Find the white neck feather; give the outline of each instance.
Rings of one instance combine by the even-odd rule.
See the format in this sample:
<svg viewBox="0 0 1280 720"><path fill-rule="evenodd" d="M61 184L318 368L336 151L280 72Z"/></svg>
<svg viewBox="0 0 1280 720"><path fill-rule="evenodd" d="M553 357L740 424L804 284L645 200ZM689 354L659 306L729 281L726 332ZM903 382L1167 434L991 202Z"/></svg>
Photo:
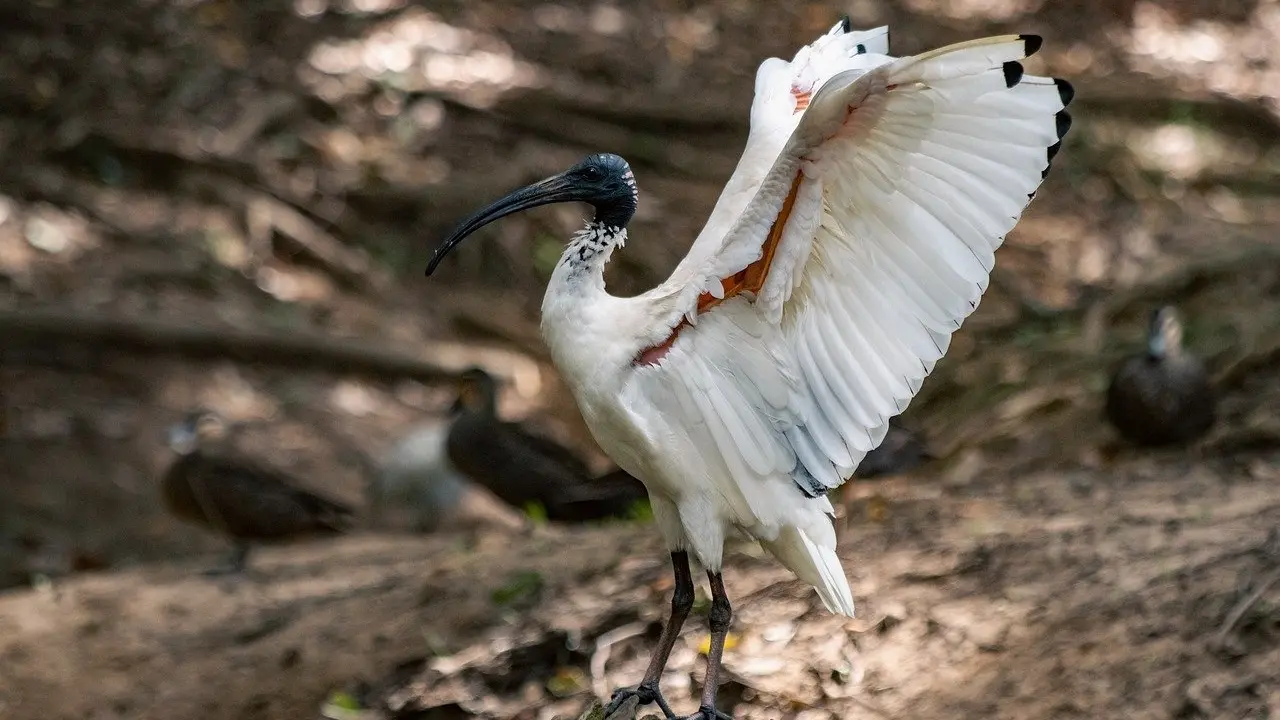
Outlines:
<svg viewBox="0 0 1280 720"><path fill-rule="evenodd" d="M594 222L590 222L573 236L554 270L542 303L541 331L553 358L566 374L581 378L591 375L601 357L588 358L582 353L585 348L608 348L617 340L616 315L618 298L609 295L605 288L603 271L615 248L624 245L628 233L625 228L609 228Z"/></svg>

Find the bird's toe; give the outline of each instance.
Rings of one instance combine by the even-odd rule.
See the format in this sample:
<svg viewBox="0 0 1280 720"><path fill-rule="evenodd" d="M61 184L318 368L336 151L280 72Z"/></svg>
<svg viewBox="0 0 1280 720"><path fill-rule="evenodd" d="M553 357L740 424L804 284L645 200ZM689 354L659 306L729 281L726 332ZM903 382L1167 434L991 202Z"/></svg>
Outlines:
<svg viewBox="0 0 1280 720"><path fill-rule="evenodd" d="M642 706L656 703L662 711L667 720L678 720L657 687L645 683L633 688L622 688L615 691L605 709L604 716L607 720L630 705L631 710ZM630 703L634 700L634 704Z"/></svg>

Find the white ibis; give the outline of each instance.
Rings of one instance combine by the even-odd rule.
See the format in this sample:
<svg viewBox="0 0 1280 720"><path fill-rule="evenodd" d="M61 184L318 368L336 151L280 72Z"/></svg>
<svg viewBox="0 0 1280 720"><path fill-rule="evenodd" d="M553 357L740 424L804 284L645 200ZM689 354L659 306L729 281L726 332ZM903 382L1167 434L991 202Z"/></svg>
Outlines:
<svg viewBox="0 0 1280 720"><path fill-rule="evenodd" d="M542 306L542 333L596 440L618 465L647 485L656 522L671 552L676 579L671 616L639 686L615 693L610 711L632 696L675 717L658 688L660 675L694 597L687 553L692 552L708 573L712 595L707 675L697 719L727 718L715 705L720 659L732 612L720 574L725 536L733 529L746 533L815 590L830 612L853 615L852 595L837 552L828 491L840 485L885 435L889 420L906 407L988 285L995 252L1039 187L1071 121L1065 110L1074 93L1066 81L1025 75L1020 61L1041 47L1038 35L1009 35L965 42L911 57L889 57L887 28L853 32L845 20L787 61L768 58L758 69L746 148L702 231L668 280L635 298L608 294L602 272L612 253L624 244L637 201L636 181L626 161L613 154L594 154L562 173L511 193L466 220L434 253L428 275L459 241L502 216L549 203L580 201L594 206L594 218L573 236L553 272Z"/></svg>
<svg viewBox="0 0 1280 720"><path fill-rule="evenodd" d="M1182 347L1182 326L1175 308L1166 305L1152 312L1148 333L1146 352L1128 357L1115 371L1108 389L1105 410L1111 423L1124 438L1139 445L1157 446L1187 443L1205 434L1215 424L1216 398L1203 362Z"/></svg>

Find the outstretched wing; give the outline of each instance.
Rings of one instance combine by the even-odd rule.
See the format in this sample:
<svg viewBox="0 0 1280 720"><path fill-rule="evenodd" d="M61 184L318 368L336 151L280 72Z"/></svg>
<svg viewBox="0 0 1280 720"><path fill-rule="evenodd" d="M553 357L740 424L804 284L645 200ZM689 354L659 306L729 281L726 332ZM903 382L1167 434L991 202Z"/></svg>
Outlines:
<svg viewBox="0 0 1280 720"><path fill-rule="evenodd" d="M852 31L846 18L812 43L800 49L790 62L775 57L763 61L757 70L747 143L736 167L726 183L703 229L672 277L688 278L705 271L707 262L721 255L727 237L734 224L759 191L762 182L783 150L817 89L831 77L842 71L873 68L891 60L888 54L888 27L881 27L865 31Z"/></svg>
<svg viewBox="0 0 1280 720"><path fill-rule="evenodd" d="M1036 36L1004 36L957 44L915 57L891 59L868 69L841 69L824 81L724 239L695 248L667 283L645 295L665 313L671 333L638 355L633 389L659 404L674 428L705 434L720 453L705 471L744 522L779 520L777 478L791 478L807 496L818 497L850 475L866 453L882 441L890 418L905 409L987 287L995 252L1038 188L1071 121L1065 110L1073 94L1065 81L1024 75L1020 61L1041 45Z"/></svg>

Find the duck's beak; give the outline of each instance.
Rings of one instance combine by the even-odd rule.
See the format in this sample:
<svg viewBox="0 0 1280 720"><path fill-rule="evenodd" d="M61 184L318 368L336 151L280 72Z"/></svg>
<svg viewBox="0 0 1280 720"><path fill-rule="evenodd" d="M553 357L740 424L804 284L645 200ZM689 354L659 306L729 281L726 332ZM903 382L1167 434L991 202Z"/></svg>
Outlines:
<svg viewBox="0 0 1280 720"><path fill-rule="evenodd" d="M191 451L195 447L197 439L195 429L188 423L183 422L170 426L167 431L167 443L172 450L179 454L185 454Z"/></svg>
<svg viewBox="0 0 1280 720"><path fill-rule="evenodd" d="M432 257L426 269L426 275L430 276L445 256L465 238L480 228L505 216L536 207L554 203L574 201L583 199L571 181L562 173L514 191L479 211L465 221L441 244Z"/></svg>
<svg viewBox="0 0 1280 720"><path fill-rule="evenodd" d="M1171 306L1165 306L1153 311L1148 331L1148 355L1155 359L1160 359L1177 350L1173 345L1180 340L1177 336L1179 320L1176 312Z"/></svg>

